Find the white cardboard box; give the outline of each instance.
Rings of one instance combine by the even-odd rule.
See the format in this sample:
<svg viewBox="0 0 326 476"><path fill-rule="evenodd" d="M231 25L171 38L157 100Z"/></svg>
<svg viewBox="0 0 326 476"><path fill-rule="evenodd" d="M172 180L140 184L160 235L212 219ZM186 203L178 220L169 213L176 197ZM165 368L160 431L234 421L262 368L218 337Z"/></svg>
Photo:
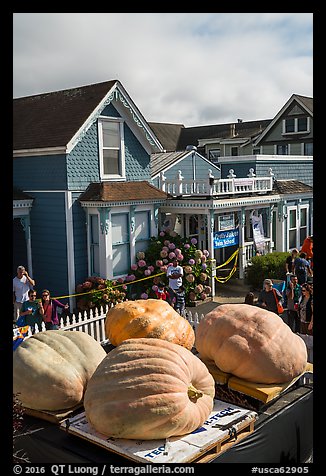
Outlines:
<svg viewBox="0 0 326 476"><path fill-rule="evenodd" d="M60 428L70 433L81 437L112 452L116 453L128 459L144 463L186 463L198 460L203 455L213 448L213 458L235 444L253 431L253 425L257 418L257 413L219 400L214 400L214 407L209 417L200 428L187 435L158 440L138 440L109 438L97 432L89 425L84 412L61 423Z"/></svg>

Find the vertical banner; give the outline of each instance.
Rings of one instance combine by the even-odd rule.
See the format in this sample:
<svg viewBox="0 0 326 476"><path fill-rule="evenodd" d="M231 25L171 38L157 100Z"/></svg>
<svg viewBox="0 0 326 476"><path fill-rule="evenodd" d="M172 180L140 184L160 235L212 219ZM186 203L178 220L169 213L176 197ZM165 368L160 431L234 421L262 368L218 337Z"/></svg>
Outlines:
<svg viewBox="0 0 326 476"><path fill-rule="evenodd" d="M257 251L263 254L264 254L265 250L264 230L263 228L262 217L261 213L258 217L254 215L251 216L253 233L253 238L256 248Z"/></svg>

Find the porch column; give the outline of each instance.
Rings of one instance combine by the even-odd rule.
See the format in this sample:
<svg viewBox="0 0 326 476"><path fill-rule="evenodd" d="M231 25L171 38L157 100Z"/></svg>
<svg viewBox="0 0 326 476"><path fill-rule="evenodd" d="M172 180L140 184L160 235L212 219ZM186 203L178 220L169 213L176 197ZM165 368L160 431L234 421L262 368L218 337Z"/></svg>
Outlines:
<svg viewBox="0 0 326 476"><path fill-rule="evenodd" d="M73 203L72 196L72 192L66 190L65 195L65 202L66 224L66 232L67 254L67 259L68 281L68 294L72 296L75 292L75 273L74 250L74 245L73 222L73 218L72 209ZM70 309L74 309L76 302L76 297L69 297L69 303Z"/></svg>
<svg viewBox="0 0 326 476"><path fill-rule="evenodd" d="M239 277L240 279L244 279L244 272L246 265L246 257L245 252L246 254L245 245L245 209L243 206L239 212L238 211L239 225L239 254L238 258L239 262Z"/></svg>
<svg viewBox="0 0 326 476"><path fill-rule="evenodd" d="M214 209L210 209L209 212L208 221L208 225L207 229L208 233L208 247L209 255L211 259L214 259ZM214 299L215 295L215 280L216 270L212 272L211 282L212 296ZM215 265L216 267L216 262Z"/></svg>
<svg viewBox="0 0 326 476"><path fill-rule="evenodd" d="M99 247L100 274L104 279L109 279L112 275L112 247L113 246L109 247L110 225L109 215L111 208L107 207L98 207L99 216L100 220Z"/></svg>
<svg viewBox="0 0 326 476"><path fill-rule="evenodd" d="M31 247L31 240L30 223L30 219L29 215L28 215L20 217L20 221L25 235L27 254L27 267L29 275L33 278L32 256Z"/></svg>
<svg viewBox="0 0 326 476"><path fill-rule="evenodd" d="M276 249L282 252L286 251L288 247L287 239L286 226L286 221L285 219L287 218L286 211L286 202L285 200L281 200L278 204L278 212L279 228L278 239L279 243L276 247Z"/></svg>
<svg viewBox="0 0 326 476"><path fill-rule="evenodd" d="M273 222L272 217L273 219L273 213L274 205L270 205L267 211L267 221L269 232L268 231L268 236L270 239L268 243L268 253L271 253L272 251L272 245L273 227Z"/></svg>

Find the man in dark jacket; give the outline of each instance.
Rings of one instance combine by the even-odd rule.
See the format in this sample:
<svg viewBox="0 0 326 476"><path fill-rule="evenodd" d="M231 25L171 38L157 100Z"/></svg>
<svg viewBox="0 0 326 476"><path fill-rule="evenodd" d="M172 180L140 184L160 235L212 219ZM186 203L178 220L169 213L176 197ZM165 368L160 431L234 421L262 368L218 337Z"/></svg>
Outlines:
<svg viewBox="0 0 326 476"><path fill-rule="evenodd" d="M265 279L263 285L263 289L260 293L258 299L258 306L259 306L267 310L275 313L279 315L277 308L277 302L282 300L282 295L277 289L273 288L273 283L271 279Z"/></svg>

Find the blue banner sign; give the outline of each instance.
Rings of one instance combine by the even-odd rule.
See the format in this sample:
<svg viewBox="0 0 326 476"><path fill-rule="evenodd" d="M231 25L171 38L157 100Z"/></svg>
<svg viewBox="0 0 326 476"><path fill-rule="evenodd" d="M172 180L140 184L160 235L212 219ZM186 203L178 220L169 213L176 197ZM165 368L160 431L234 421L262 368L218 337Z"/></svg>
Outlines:
<svg viewBox="0 0 326 476"><path fill-rule="evenodd" d="M230 246L237 245L239 242L239 230L238 228L236 229L214 233L214 240L213 238L214 245L214 249L227 247Z"/></svg>

